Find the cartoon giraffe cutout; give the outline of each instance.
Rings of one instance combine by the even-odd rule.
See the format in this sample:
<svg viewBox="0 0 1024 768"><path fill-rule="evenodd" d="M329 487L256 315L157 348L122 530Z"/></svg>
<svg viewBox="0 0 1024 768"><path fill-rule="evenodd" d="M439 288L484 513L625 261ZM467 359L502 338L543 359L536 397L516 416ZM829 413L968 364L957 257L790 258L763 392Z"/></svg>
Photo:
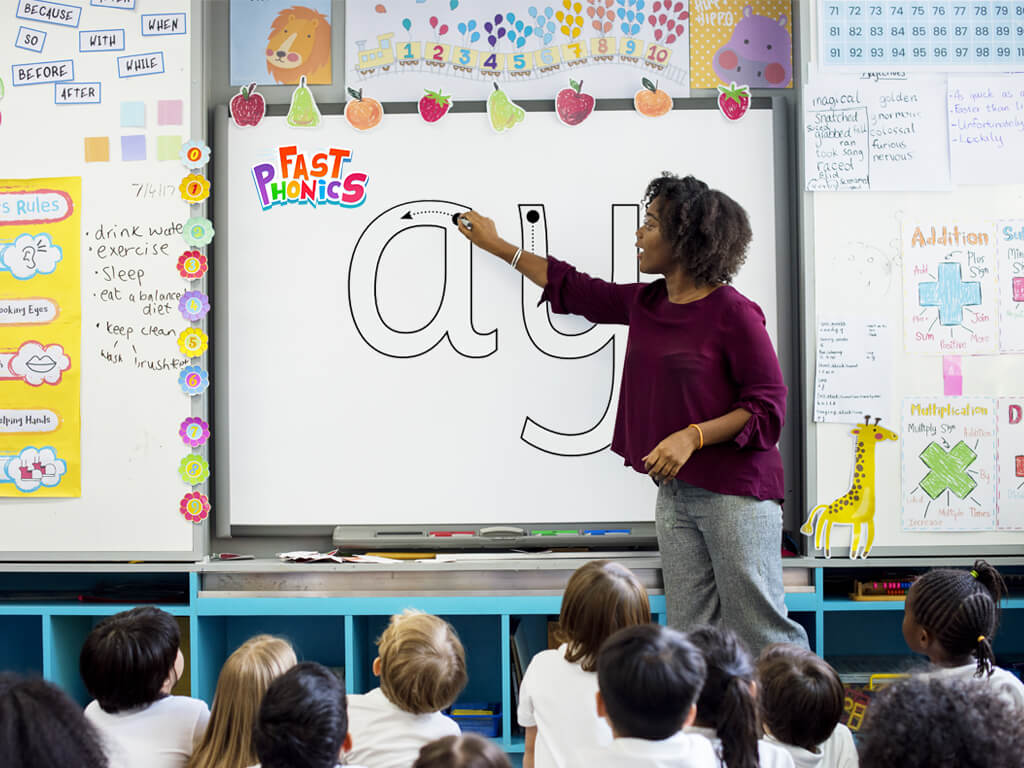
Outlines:
<svg viewBox="0 0 1024 768"><path fill-rule="evenodd" d="M859 425L850 432L856 436L853 479L849 490L829 504L824 504L814 507L800 530L805 535L814 535L815 549L824 551L825 558L831 558L830 534L833 525L840 524L852 526L853 530L850 552L850 559L856 559L859 551L862 559L867 557L872 547L874 535L875 493L875 449L878 442L885 440L897 441L898 437L894 432L879 426L880 418L876 418L873 425L870 416L865 416L865 424Z"/></svg>

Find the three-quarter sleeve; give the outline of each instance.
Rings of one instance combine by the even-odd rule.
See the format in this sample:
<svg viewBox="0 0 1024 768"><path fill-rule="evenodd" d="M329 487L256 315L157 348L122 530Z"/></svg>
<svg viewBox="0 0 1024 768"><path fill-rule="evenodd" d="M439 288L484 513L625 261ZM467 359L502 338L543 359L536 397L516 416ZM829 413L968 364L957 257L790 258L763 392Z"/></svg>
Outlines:
<svg viewBox="0 0 1024 768"><path fill-rule="evenodd" d="M543 291L540 303L548 301L553 311L559 314L578 314L595 323L629 324L630 309L643 284L619 284L592 277L575 269L571 265L549 256L547 271L547 284Z"/></svg>
<svg viewBox="0 0 1024 768"><path fill-rule="evenodd" d="M733 440L737 447L766 450L774 447L778 442L785 419L787 389L783 379L778 359L766 329L764 315L758 307L751 303L738 309L731 317L726 346L726 357L739 394L731 408L742 408L750 413L751 417Z"/></svg>

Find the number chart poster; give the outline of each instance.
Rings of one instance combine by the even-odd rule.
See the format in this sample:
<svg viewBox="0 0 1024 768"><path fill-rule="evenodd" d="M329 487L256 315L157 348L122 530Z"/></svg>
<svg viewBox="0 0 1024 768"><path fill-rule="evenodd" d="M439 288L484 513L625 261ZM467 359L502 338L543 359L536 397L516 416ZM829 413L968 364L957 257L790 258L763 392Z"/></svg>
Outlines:
<svg viewBox="0 0 1024 768"><path fill-rule="evenodd" d="M693 0L690 9L691 36L690 47L691 88L715 88L719 85L734 82L757 88L792 88L792 5L790 0Z"/></svg>
<svg viewBox="0 0 1024 768"><path fill-rule="evenodd" d="M673 98L689 96L689 12L686 0L556 0L552 4L515 0L500 3L475 0L421 0L415 4L386 0L380 3L346 2L345 36L347 87L366 90L367 95L384 100L417 101L428 91L442 91L457 101L486 99L493 81L507 82L513 99L554 99L559 89L569 87L569 80L583 81L583 92L595 97L630 98L642 87L642 78L654 81Z"/></svg>
<svg viewBox="0 0 1024 768"><path fill-rule="evenodd" d="M81 495L80 448L81 285L80 272L80 177L24 180L0 180L0 497L68 497Z"/></svg>

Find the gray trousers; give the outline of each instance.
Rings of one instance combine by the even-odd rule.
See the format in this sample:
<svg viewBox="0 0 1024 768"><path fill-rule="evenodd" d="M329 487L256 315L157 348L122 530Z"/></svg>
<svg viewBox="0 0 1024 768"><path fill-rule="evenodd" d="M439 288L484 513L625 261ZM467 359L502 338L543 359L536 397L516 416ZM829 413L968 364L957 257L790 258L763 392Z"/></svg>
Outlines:
<svg viewBox="0 0 1024 768"><path fill-rule="evenodd" d="M669 626L684 631L703 624L721 623L735 631L755 658L767 644L787 641L807 648L808 640L804 627L788 618L785 604L780 550L782 525L781 507L778 502L712 492L672 479L661 484L656 501L656 525L661 557Z"/></svg>

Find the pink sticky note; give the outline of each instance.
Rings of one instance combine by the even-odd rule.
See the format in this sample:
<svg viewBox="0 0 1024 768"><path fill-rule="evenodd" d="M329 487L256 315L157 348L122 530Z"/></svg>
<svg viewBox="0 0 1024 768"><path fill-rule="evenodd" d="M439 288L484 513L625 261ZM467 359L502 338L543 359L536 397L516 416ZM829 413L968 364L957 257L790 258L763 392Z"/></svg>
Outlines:
<svg viewBox="0 0 1024 768"><path fill-rule="evenodd" d="M943 356L942 365L944 392L945 396L962 396L962 369L960 356Z"/></svg>
<svg viewBox="0 0 1024 768"><path fill-rule="evenodd" d="M181 99L175 100L158 100L158 125L181 125L183 108Z"/></svg>
<svg viewBox="0 0 1024 768"><path fill-rule="evenodd" d="M1013 277L1012 282L1012 286L1013 300L1016 302L1024 302L1024 277Z"/></svg>

